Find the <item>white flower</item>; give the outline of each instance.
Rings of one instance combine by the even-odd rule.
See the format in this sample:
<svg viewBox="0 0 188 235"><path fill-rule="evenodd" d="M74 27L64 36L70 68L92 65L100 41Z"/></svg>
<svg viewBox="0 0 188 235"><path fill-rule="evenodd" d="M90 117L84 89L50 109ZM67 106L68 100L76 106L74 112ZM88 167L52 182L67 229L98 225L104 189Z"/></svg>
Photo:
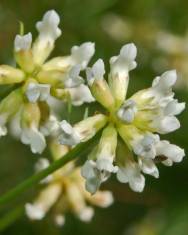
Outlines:
<svg viewBox="0 0 188 235"><path fill-rule="evenodd" d="M77 87L83 83L84 83L84 82L83 78L79 76L81 70L81 66L80 65L76 65L72 67L67 75L67 78L65 79L64 84L65 88L72 88Z"/></svg>
<svg viewBox="0 0 188 235"><path fill-rule="evenodd" d="M33 34L29 33L22 36L23 35L16 35L14 43L14 48L16 52L22 51L26 51L30 50L32 42L32 35Z"/></svg>
<svg viewBox="0 0 188 235"><path fill-rule="evenodd" d="M58 138L60 144L71 146L73 146L77 144L81 141L79 133L65 120L63 120L60 124L61 133Z"/></svg>
<svg viewBox="0 0 188 235"><path fill-rule="evenodd" d="M51 11L46 12L43 17L42 21L38 22L37 21L36 27L39 33L39 39L47 41L50 43L52 43L61 35L61 31L58 27L59 23L60 23L60 19L58 14L53 10L49 10Z"/></svg>
<svg viewBox="0 0 188 235"><path fill-rule="evenodd" d="M37 153L41 154L45 148L46 146L46 142L44 137L42 133L38 131L38 129L34 127L32 128L24 128L22 129L21 138L21 142L27 145L30 145L31 149L31 150L33 153Z"/></svg>
<svg viewBox="0 0 188 235"><path fill-rule="evenodd" d="M167 157L167 159L171 160L173 162L181 162L183 158L185 155L185 154L184 150L177 146L169 143L168 141L160 141L157 145L156 151L157 149L157 155L159 156L163 156Z"/></svg>
<svg viewBox="0 0 188 235"><path fill-rule="evenodd" d="M71 59L73 60L74 64L80 64L82 69L85 69L87 66L90 60L94 54L95 52L95 44L91 42L86 42L80 45L81 46L76 46L72 47L71 52Z"/></svg>
<svg viewBox="0 0 188 235"><path fill-rule="evenodd" d="M45 136L54 135L58 132L59 128L59 122L55 116L54 115L50 115L49 119L43 124L45 125L40 126L40 132Z"/></svg>
<svg viewBox="0 0 188 235"><path fill-rule="evenodd" d="M32 82L28 84L26 91L26 95L29 101L33 103L34 103L39 100L42 101L43 101L47 100L50 94L50 85L48 84L39 84Z"/></svg>
<svg viewBox="0 0 188 235"><path fill-rule="evenodd" d="M34 205L30 203L27 203L25 206L26 215L32 220L40 220L44 218L45 214L45 213L41 207L39 206L41 205Z"/></svg>
<svg viewBox="0 0 188 235"><path fill-rule="evenodd" d="M152 159L141 157L143 158L139 158L138 160L140 169L141 169L143 173L151 175L155 177L155 178L159 178L159 173L158 169L155 164L153 160Z"/></svg>
<svg viewBox="0 0 188 235"><path fill-rule="evenodd" d="M80 220L84 222L90 222L94 215L94 209L91 207L84 207L79 214L80 215L78 215Z"/></svg>
<svg viewBox="0 0 188 235"><path fill-rule="evenodd" d="M93 204L99 206L103 208L106 208L113 204L114 200L112 192L108 191L99 191L97 192L93 195L88 197L89 201Z"/></svg>
<svg viewBox="0 0 188 235"><path fill-rule="evenodd" d="M147 158L154 159L156 155L156 145L159 141L159 136L157 135L149 134L145 134L147 135L143 135L137 142L136 140L134 145L133 143L133 150L136 155L141 156L145 158Z"/></svg>
<svg viewBox="0 0 188 235"><path fill-rule="evenodd" d="M93 194L97 191L100 186L102 182L104 182L109 178L111 173L107 171L105 171L101 172L97 167L95 162L91 160L87 160L84 164L82 168L81 167L81 172L82 176L86 179L86 185L85 183L86 190L92 194Z"/></svg>
<svg viewBox="0 0 188 235"><path fill-rule="evenodd" d="M131 43L123 46L121 50L119 55L117 56L112 57L110 61L111 67L111 72L113 76L116 76L118 73L120 77L125 76L128 74L128 71L132 70L136 67L137 63L136 64L135 59L137 54L137 50L136 46L132 43Z"/></svg>
<svg viewBox="0 0 188 235"><path fill-rule="evenodd" d="M84 103L90 103L95 101L91 93L89 88L86 85L82 84L81 85L75 88L71 88L67 90L69 91L71 97L71 101L73 105L78 106L82 105Z"/></svg>
<svg viewBox="0 0 188 235"><path fill-rule="evenodd" d="M104 63L102 59L98 59L94 65L93 64L92 68L87 68L86 72L87 76L87 81L90 86L92 85L95 80L100 80L104 79L105 70L104 65Z"/></svg>
<svg viewBox="0 0 188 235"><path fill-rule="evenodd" d="M133 100L129 100L125 102L118 111L117 114L117 115L123 122L128 123L132 123L134 119L135 115L137 111L136 104Z"/></svg>
<svg viewBox="0 0 188 235"><path fill-rule="evenodd" d="M125 183L129 183L130 188L134 191L137 192L142 192L144 188L145 184L145 179L143 175L141 174L139 165L135 162L132 160L128 160L127 158L125 165L123 166L119 166L119 168L117 174L117 178L120 182Z"/></svg>
<svg viewBox="0 0 188 235"><path fill-rule="evenodd" d="M41 158L36 162L35 167L35 171L38 172L39 172L49 167L50 163L48 159L45 158ZM45 184L50 182L52 179L52 175L48 175L48 176L39 182L41 183L43 184L44 182Z"/></svg>
<svg viewBox="0 0 188 235"><path fill-rule="evenodd" d="M41 220L55 203L59 197L62 191L62 189L61 184L57 183L54 183L49 185L43 190L41 192L35 201L31 204L32 203L27 203L25 206L26 215L31 219L34 220Z"/></svg>
<svg viewBox="0 0 188 235"><path fill-rule="evenodd" d="M55 221L56 225L61 226L63 226L65 223L65 216L61 215L62 214L57 214L55 217Z"/></svg>

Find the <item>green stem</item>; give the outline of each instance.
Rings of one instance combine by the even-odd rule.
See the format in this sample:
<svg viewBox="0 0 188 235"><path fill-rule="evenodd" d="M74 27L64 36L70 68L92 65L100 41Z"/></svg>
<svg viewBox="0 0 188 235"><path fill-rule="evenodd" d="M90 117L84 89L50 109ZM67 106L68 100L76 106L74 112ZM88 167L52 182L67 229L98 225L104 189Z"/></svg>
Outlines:
<svg viewBox="0 0 188 235"><path fill-rule="evenodd" d="M17 186L0 197L0 206L1 206L8 203L13 199L39 182L50 174L57 170L63 166L67 163L75 159L79 156L84 154L87 150L93 146L94 146L95 142L98 138L100 134L100 132L97 134L91 139L84 143L82 143L78 145L65 155L61 158L52 163L49 167L32 176L21 183Z"/></svg>
<svg viewBox="0 0 188 235"><path fill-rule="evenodd" d="M23 213L24 215L24 206L20 206L18 207L13 210L9 212L2 218L0 218L0 232L4 230L10 226L12 224L19 218L22 217Z"/></svg>

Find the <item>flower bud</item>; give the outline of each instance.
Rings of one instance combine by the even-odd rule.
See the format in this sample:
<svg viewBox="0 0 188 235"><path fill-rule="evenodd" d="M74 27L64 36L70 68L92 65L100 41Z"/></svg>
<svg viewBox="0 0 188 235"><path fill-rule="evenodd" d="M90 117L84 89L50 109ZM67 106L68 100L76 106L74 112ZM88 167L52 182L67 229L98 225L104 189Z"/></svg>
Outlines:
<svg viewBox="0 0 188 235"><path fill-rule="evenodd" d="M7 65L1 65L0 68L0 84L4 85L7 84L21 83L25 78L25 74L20 70Z"/></svg>

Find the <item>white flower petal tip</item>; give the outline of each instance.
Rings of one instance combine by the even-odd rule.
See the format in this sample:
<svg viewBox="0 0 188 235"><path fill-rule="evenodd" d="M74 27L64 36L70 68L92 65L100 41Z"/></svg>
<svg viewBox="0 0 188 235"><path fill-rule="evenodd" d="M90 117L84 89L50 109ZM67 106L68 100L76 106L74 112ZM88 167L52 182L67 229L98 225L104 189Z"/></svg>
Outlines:
<svg viewBox="0 0 188 235"><path fill-rule="evenodd" d="M86 180L86 185L85 183L86 190L92 194L95 194L99 188L102 182L106 181L109 178L110 174L111 173L105 170L100 171L97 167L95 162L92 160L87 160L81 169L81 174Z"/></svg>
<svg viewBox="0 0 188 235"><path fill-rule="evenodd" d="M55 216L55 224L60 227L62 227L65 223L65 216L64 216L60 214L59 214Z"/></svg>
<svg viewBox="0 0 188 235"><path fill-rule="evenodd" d="M134 61L137 55L137 49L134 43L130 43L125 45L121 48L120 53L120 55L125 58L127 58L127 60Z"/></svg>
<svg viewBox="0 0 188 235"><path fill-rule="evenodd" d="M156 178L159 178L159 171L155 164L153 160L151 159L140 158L139 161L139 165L143 173L151 175Z"/></svg>
<svg viewBox="0 0 188 235"><path fill-rule="evenodd" d="M60 124L61 133L58 139L60 144L64 145L73 146L78 144L82 141L81 140L79 133L77 133L71 125L65 120L63 120Z"/></svg>
<svg viewBox="0 0 188 235"><path fill-rule="evenodd" d="M8 135L7 134L7 132L8 132L6 127L4 126L0 126L0 137Z"/></svg>
<svg viewBox="0 0 188 235"><path fill-rule="evenodd" d="M47 40L51 43L52 43L61 35L61 31L58 27L58 26L60 22L60 18L56 11L55 10L51 10L47 12L46 12L43 17L42 21L38 22L37 21L36 27L39 33L39 38L42 39Z"/></svg>
<svg viewBox="0 0 188 235"><path fill-rule="evenodd" d="M38 206L33 204L27 203L25 206L25 210L26 214L28 217L29 218L32 220L40 220L44 218L45 214L43 210Z"/></svg>
<svg viewBox="0 0 188 235"><path fill-rule="evenodd" d="M59 128L59 122L55 116L54 115L50 115L49 119L46 121L44 125L40 126L40 132L45 136L55 135L58 132Z"/></svg>
<svg viewBox="0 0 188 235"><path fill-rule="evenodd" d="M80 45L81 46L76 46L72 47L71 52L71 56L73 60L76 64L80 64L82 70L86 68L88 64L95 52L95 44L91 42L86 42Z"/></svg>
<svg viewBox="0 0 188 235"><path fill-rule="evenodd" d="M133 145L133 150L136 155L141 156L145 158L154 159L156 155L156 144L157 144L159 140L159 136L157 135L156 135L149 134L145 135Z"/></svg>
<svg viewBox="0 0 188 235"><path fill-rule="evenodd" d="M95 79L98 80L102 80L104 76L105 72L105 68L104 63L102 59L98 59L92 67L93 68L89 68L86 70L87 80L88 84L91 86L95 80Z"/></svg>
<svg viewBox="0 0 188 235"><path fill-rule="evenodd" d="M48 84L42 84L32 83L32 82L27 86L26 93L26 97L28 98L29 102L34 103L38 101L38 100L43 101L44 101L48 99L50 95L50 85Z"/></svg>
<svg viewBox="0 0 188 235"><path fill-rule="evenodd" d="M153 82L152 85L152 87L155 87L159 89L165 90L171 88L175 83L177 79L177 75L176 70L170 70L172 71L168 71L162 74L160 77L156 77Z"/></svg>
<svg viewBox="0 0 188 235"><path fill-rule="evenodd" d="M14 48L16 52L22 51L26 51L30 50L32 42L32 34L30 33L24 35L23 36L21 35L16 35L14 42Z"/></svg>
<svg viewBox="0 0 188 235"><path fill-rule="evenodd" d="M130 71L136 68L137 64L135 60L137 54L137 50L136 46L132 43L124 45L121 49L120 52L121 53L117 56L115 56L110 59L110 61L112 72L114 75L122 73L123 75L128 73L128 71Z"/></svg>
<svg viewBox="0 0 188 235"><path fill-rule="evenodd" d="M44 158L40 158L36 163L34 167L36 172L39 172L47 168L48 166L49 168L50 163L48 159ZM52 179L52 175L48 175L47 177L40 181L41 184L45 184L49 183Z"/></svg>
<svg viewBox="0 0 188 235"><path fill-rule="evenodd" d="M111 159L107 158L99 158L98 160L97 158L96 165L97 169L100 171L106 171L112 173L116 173L118 171L118 167L113 165L113 161L112 163Z"/></svg>
<svg viewBox="0 0 188 235"><path fill-rule="evenodd" d="M157 129L158 132L162 134L166 134L174 131L180 128L180 123L178 119L176 117L172 116L163 116L165 117L155 119L152 124L153 127Z"/></svg>
<svg viewBox="0 0 188 235"><path fill-rule="evenodd" d="M157 146L157 155L162 155L166 157L173 162L181 162L185 156L185 151L178 146L173 144L171 144L167 141L160 141L158 145Z"/></svg>
<svg viewBox="0 0 188 235"><path fill-rule="evenodd" d="M119 118L121 120L126 123L132 123L134 120L135 115L137 111L136 103L132 100L129 100L123 104L119 110L118 109L117 115Z"/></svg>
<svg viewBox="0 0 188 235"><path fill-rule="evenodd" d="M34 129L25 129L22 131L21 138L21 142L25 144L30 145L31 149L31 150L35 155L36 153L41 154L43 152L46 146L46 142L44 137L37 129L33 128Z"/></svg>
<svg viewBox="0 0 188 235"><path fill-rule="evenodd" d="M137 192L142 192L144 190L145 184L145 177L141 174L137 172L137 170L132 169L128 170L119 168L118 172L117 173L117 179L122 183L129 183L130 188L134 191ZM127 171L129 172L126 172Z"/></svg>
<svg viewBox="0 0 188 235"><path fill-rule="evenodd" d="M164 110L164 114L167 115L177 115L181 113L185 108L185 104L186 106L185 102L180 103L179 104L177 100L172 100L172 101L168 103Z"/></svg>
<svg viewBox="0 0 188 235"><path fill-rule="evenodd" d="M90 222L94 215L94 209L91 207L84 207L86 208L82 209L78 216L79 216L79 219L84 222Z"/></svg>
<svg viewBox="0 0 188 235"><path fill-rule="evenodd" d="M86 85L82 84L81 85L75 88L72 88L68 89L71 97L71 101L74 106L79 106L83 104L84 103L90 103L95 101L95 100L92 95L90 90Z"/></svg>
<svg viewBox="0 0 188 235"><path fill-rule="evenodd" d="M101 192L100 203L100 207L105 208L106 208L113 204L114 202L114 198L112 193L108 191L103 191Z"/></svg>
<svg viewBox="0 0 188 235"><path fill-rule="evenodd" d="M81 70L81 66L80 65L76 65L72 67L67 76L67 78L64 83L65 88L72 88L77 87L83 83L84 83L84 79L80 76L79 75Z"/></svg>

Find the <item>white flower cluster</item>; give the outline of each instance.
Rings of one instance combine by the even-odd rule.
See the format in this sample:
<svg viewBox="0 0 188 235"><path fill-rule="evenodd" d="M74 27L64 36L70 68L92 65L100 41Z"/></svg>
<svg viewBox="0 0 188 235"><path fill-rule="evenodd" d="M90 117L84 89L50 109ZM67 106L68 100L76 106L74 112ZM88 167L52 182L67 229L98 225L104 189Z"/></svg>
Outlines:
<svg viewBox="0 0 188 235"><path fill-rule="evenodd" d="M104 107L109 111L105 118L103 115L98 122L101 128L107 125L104 129L99 143L89 156L88 159L82 168L82 175L86 180L86 189L93 194L97 191L102 182L106 181L112 173L117 173L117 179L121 182L128 183L132 189L137 192L142 192L145 185L145 180L143 173L152 175L158 179L159 173L156 164L157 159L161 158L163 164L170 166L175 162L180 162L185 155L184 150L179 147L164 140L160 140L159 134L166 134L176 130L181 126L176 116L182 112L185 107L185 103L179 103L174 97L172 87L177 79L176 71L168 71L153 80L152 87L138 92L128 99L126 99L127 90L129 79L129 71L135 68L136 64L135 60L137 52L136 48L134 44L126 44L121 50L119 55L111 58L110 61L111 69L108 78L108 84L104 78L105 71L103 62L100 58L92 67L87 69L87 78L93 97ZM80 123L76 124L72 129L72 134L77 130L77 136L82 135L82 131L86 135L84 139L88 139L86 137L90 127L86 130L88 123L87 119L80 124L86 129L78 128ZM120 145L117 140L118 136L124 141ZM82 137L79 140L84 141ZM134 155L138 156L135 159ZM70 146L72 144L69 140Z"/></svg>
<svg viewBox="0 0 188 235"><path fill-rule="evenodd" d="M64 215L66 211L70 210L83 221L89 221L93 215L93 210L88 203L102 207L110 205L113 201L112 193L97 191L102 183L106 181L113 173L117 175L117 179L123 183L128 183L132 190L139 192L143 191L145 184L144 173L159 178L159 173L156 163L160 160L163 164L170 166L175 162L180 162L185 155L184 150L166 140L161 140L159 134L163 135L174 131L181 127L176 116L184 110L186 103L180 103L174 97L173 86L178 78L174 70L165 72L160 76L155 78L150 88L138 92L127 99L127 92L129 81L129 72L137 67L136 59L137 47L132 43L123 46L119 54L110 59L110 71L108 75L108 82L105 78L105 67L102 59L97 60L93 67L87 67L95 51L95 46L91 41L72 47L70 55L57 57L47 60L55 45L55 41L61 34L59 27L60 19L56 11L52 10L46 13L36 27L39 34L36 40L32 42L32 34L17 35L14 44L14 51L17 68L6 65L0 65L0 85L17 84L17 88L4 98L0 103L0 136L7 135L7 124L14 121L16 131L22 143L30 146L32 152L41 154L46 146L46 136L50 136L49 141L55 141L55 151L52 147L52 154L55 160L65 154L73 147L80 143L88 140L101 130L101 136L97 145L93 148L81 169L71 162L66 166L49 176L41 182L47 184L34 202L26 204L26 213L30 219L42 219L51 208L55 207L56 214L55 219L56 223L60 225L64 223ZM65 101L77 106L95 101L103 107L102 111L84 119L72 126L65 120L59 121L57 113L53 109L51 102L52 98L56 100ZM36 167L37 171L48 166L48 161L41 158ZM86 80L79 74L86 70Z"/></svg>
<svg viewBox="0 0 188 235"><path fill-rule="evenodd" d="M32 152L41 154L46 146L45 136L51 134L51 131L62 125L53 117L54 113L50 106L49 101L52 97L59 100L68 101L77 106L81 105L86 102L89 103L95 101L88 87L84 83L84 79L80 76L80 72L86 68L95 51L94 43L86 42L79 46L73 46L70 55L53 58L48 61L46 61L54 47L55 41L61 34L61 31L58 26L60 22L60 19L57 13L53 10L46 12L41 21L36 23L36 27L39 33L37 38L33 44L32 41L32 34L30 33L23 35L17 35L14 42L15 61L20 68L16 68L6 65L0 65L0 84L4 85L9 84L19 84L19 88L11 93L0 102L0 136L3 136L7 134L6 124L14 119L16 114L18 116L17 121L18 131L17 135L20 136L22 143L30 145Z"/></svg>
<svg viewBox="0 0 188 235"><path fill-rule="evenodd" d="M41 183L45 186L36 198L33 203L27 203L25 206L26 215L32 220L40 220L44 218L49 210L53 211L54 210L53 214L54 222L59 226L63 226L65 222L66 214L67 212L71 212L83 222L89 222L92 218L94 214L94 208L91 207L91 205L97 206L103 208L110 206L113 202L113 197L111 191L98 191L93 197L85 190L84 185L84 181L80 174L80 168L75 166L74 162L70 162L70 163L60 169L56 172L46 178ZM52 156L56 159L62 157L68 150L68 146L59 145L56 143L52 143ZM48 159L41 158L36 164L35 169L39 171L46 168L49 164Z"/></svg>

